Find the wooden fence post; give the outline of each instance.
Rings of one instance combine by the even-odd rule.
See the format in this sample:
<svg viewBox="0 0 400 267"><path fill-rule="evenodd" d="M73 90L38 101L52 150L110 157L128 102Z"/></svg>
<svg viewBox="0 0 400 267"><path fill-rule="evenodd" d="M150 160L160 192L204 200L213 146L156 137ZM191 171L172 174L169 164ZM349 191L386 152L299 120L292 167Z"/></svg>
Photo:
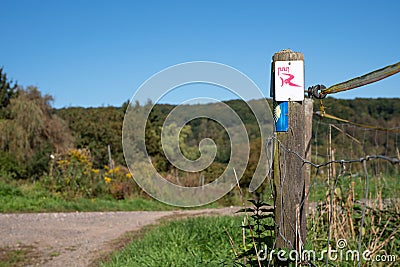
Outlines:
<svg viewBox="0 0 400 267"><path fill-rule="evenodd" d="M312 129L313 107L313 103L314 103L312 98L306 98L303 103L305 111L305 133L304 131L305 137L305 154L304 158L309 161L311 162L311 155ZM305 182L305 198L306 196L304 208L307 215L309 212L309 201L308 203L309 195L310 180L311 174L311 167L308 163L304 168Z"/></svg>
<svg viewBox="0 0 400 267"><path fill-rule="evenodd" d="M297 102L289 101L288 106L288 132L276 132L275 135L273 172L274 182L275 222L275 228L276 248L286 248L290 250L302 251L301 250L306 238L306 192L308 192L308 187L306 190L306 176L309 175L309 170L300 158L295 153L304 158L310 157L309 149L309 145L311 137L311 123L307 121L305 114L307 109L307 116L312 116L312 105L310 114L311 99ZM304 60L303 54L289 50L284 50L274 54L273 59L273 67L276 61L293 61ZM281 262L276 266L286 266L288 263Z"/></svg>

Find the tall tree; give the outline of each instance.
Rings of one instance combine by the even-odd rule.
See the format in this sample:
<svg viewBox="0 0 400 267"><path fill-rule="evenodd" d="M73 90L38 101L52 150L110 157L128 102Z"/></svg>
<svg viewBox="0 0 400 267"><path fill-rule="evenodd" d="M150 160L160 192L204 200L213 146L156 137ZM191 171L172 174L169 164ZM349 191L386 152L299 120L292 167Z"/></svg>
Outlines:
<svg viewBox="0 0 400 267"><path fill-rule="evenodd" d="M0 68L0 119L4 118L5 114L4 113L4 109L10 102L10 100L16 93L18 86L17 84L13 82L8 80L7 75L7 74L3 72L3 68Z"/></svg>
<svg viewBox="0 0 400 267"><path fill-rule="evenodd" d="M47 95L42 96L37 87L29 87L25 90L19 88L16 96L11 99L5 110L8 115L5 119L0 120L0 150L12 157L19 163L21 172L18 174L25 177L38 175L47 168L50 153L63 152L72 145L72 137L69 130L64 122L54 114L50 102L52 100L51 96Z"/></svg>

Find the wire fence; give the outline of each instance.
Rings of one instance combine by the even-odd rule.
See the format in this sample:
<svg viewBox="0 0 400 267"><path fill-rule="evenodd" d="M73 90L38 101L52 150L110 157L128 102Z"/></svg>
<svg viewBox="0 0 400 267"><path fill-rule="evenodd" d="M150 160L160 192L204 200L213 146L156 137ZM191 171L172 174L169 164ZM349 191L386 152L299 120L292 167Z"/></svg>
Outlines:
<svg viewBox="0 0 400 267"><path fill-rule="evenodd" d="M320 111L315 113L320 117L314 130L313 155L312 159L317 163L309 163L315 170L315 174L310 184L310 201L314 201L319 205L312 208L312 215L309 225L312 241L316 243L319 227L326 231L326 248L328 252L332 248L331 239L336 240L336 249L349 249L356 245L358 258L352 264L342 258L340 265L375 266L379 265L392 266L398 264L400 228L397 222L400 218L399 183L399 167L400 163L399 142L400 128L386 128L382 125L366 125L357 123L325 113L321 99ZM353 89L383 79L399 72L400 62L327 88L318 85L310 89L317 98L323 98L327 95ZM324 123L323 118L332 119L341 122L340 124ZM360 255L368 250L370 258L362 260ZM340 247L339 240L351 241ZM376 260L378 256L385 256L384 260L380 262ZM325 266L330 265L330 258L326 257ZM320 223L326 212L327 221ZM325 188L327 189L325 195L321 195Z"/></svg>
<svg viewBox="0 0 400 267"><path fill-rule="evenodd" d="M300 207L308 209L308 225L307 244L300 244L306 252L308 246L318 253L326 254L325 258L322 254L319 262L318 255L312 260L307 258L306 266L378 266L376 260L378 256L385 259L385 266L395 266L400 250L400 226L398 222L400 218L400 185L399 180L400 174L399 135L398 131L386 131L356 126L350 123L332 124L319 120L313 130L312 151L311 161L294 151L287 148L276 138L271 137L287 155L292 154L305 165L309 165L311 169L311 178L307 195ZM285 240L284 232L277 233ZM341 257L335 256L332 252L341 253ZM298 229L300 225L290 225L294 229ZM296 246L290 243L291 249L296 250ZM321 263L322 258L325 262Z"/></svg>
<svg viewBox="0 0 400 267"><path fill-rule="evenodd" d="M384 255L392 262L384 262L389 266L395 266L395 260L389 255L398 255L399 251L400 227L397 222L400 218L399 183L399 168L400 164L399 147L399 131L387 131L356 126L350 123L332 124L318 120L313 132L311 161L285 147L276 139L281 149L293 154L303 163L311 166L312 177L310 181L308 197L309 203L300 203L309 207L308 234L307 240L311 243L313 248L328 252L336 251L347 252L356 250L359 257L335 259L332 255L325 257L325 265L346 266L377 266L375 261L363 259L361 255L367 251L369 259ZM338 247L339 242L346 242L346 246Z"/></svg>

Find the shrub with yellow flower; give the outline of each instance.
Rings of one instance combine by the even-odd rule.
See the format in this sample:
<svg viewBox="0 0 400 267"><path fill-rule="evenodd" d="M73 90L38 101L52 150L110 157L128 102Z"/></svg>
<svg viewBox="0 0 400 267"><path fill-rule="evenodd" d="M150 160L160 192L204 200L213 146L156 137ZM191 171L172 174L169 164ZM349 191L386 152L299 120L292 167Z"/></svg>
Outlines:
<svg viewBox="0 0 400 267"><path fill-rule="evenodd" d="M132 176L127 168L119 165L114 167L104 166L103 170L94 168L91 158L90 151L86 149L70 149L67 153L56 155L52 158L50 168L50 173L42 178L42 183L51 191L68 199L74 199L82 197L94 198L105 194L109 194L116 199L124 199L142 192L133 180Z"/></svg>
<svg viewBox="0 0 400 267"><path fill-rule="evenodd" d="M132 176L127 168L122 166L116 166L112 168L105 166L104 169L106 170L104 174L104 181L108 188L109 193L116 199L124 199L129 197L141 191L133 180Z"/></svg>
<svg viewBox="0 0 400 267"><path fill-rule="evenodd" d="M101 175L100 170L94 169L91 160L90 150L85 149L72 149L64 154L59 154L55 156L52 159L50 163L50 173L42 179L43 184L51 191L61 195L68 199L75 199L79 197L95 197L105 193L106 189L103 183L101 183Z"/></svg>

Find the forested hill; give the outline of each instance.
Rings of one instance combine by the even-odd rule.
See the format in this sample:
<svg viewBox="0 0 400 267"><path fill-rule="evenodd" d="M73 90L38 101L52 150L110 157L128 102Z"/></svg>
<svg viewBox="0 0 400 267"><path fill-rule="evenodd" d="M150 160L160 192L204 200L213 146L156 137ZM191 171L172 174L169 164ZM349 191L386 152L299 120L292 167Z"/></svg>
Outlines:
<svg viewBox="0 0 400 267"><path fill-rule="evenodd" d="M400 127L400 98L379 98L375 99L365 98L357 98L352 100L348 100L329 98L323 99L323 104L325 107L325 112L332 115L354 122L362 124L372 125L390 128ZM315 101L314 106L314 111L319 110L320 106L319 101Z"/></svg>
<svg viewBox="0 0 400 267"><path fill-rule="evenodd" d="M107 146L110 145L113 159L118 164L125 165L122 147L121 132L124 115L127 105L126 103L121 107L75 108L65 108L56 110L56 114L67 122L75 139L75 147L80 148L89 148L92 154L93 160L98 168L108 164ZM361 124L373 125L390 128L400 127L400 98L390 98L368 99L359 98L351 100L327 98L322 101L326 113ZM195 119L189 123L184 142L190 147L195 149L202 138L209 137L214 140L219 148L215 164L210 172L215 172L229 161L230 150L228 136L220 125L211 120L203 119ZM168 164L162 151L159 138L162 125L167 115L176 106L164 104L157 104L150 115L148 126L148 133L151 133L146 143L151 157L159 170L167 173L171 171L172 166ZM254 149L253 153L257 153L259 141L259 134L255 118L244 101L233 100L225 102L237 112L250 134L250 140ZM210 113L218 112L218 104L206 104ZM314 122L323 121L330 123L339 123L335 121L314 116ZM320 101L316 100L314 104L314 111L320 110ZM251 176L251 172L247 174Z"/></svg>

